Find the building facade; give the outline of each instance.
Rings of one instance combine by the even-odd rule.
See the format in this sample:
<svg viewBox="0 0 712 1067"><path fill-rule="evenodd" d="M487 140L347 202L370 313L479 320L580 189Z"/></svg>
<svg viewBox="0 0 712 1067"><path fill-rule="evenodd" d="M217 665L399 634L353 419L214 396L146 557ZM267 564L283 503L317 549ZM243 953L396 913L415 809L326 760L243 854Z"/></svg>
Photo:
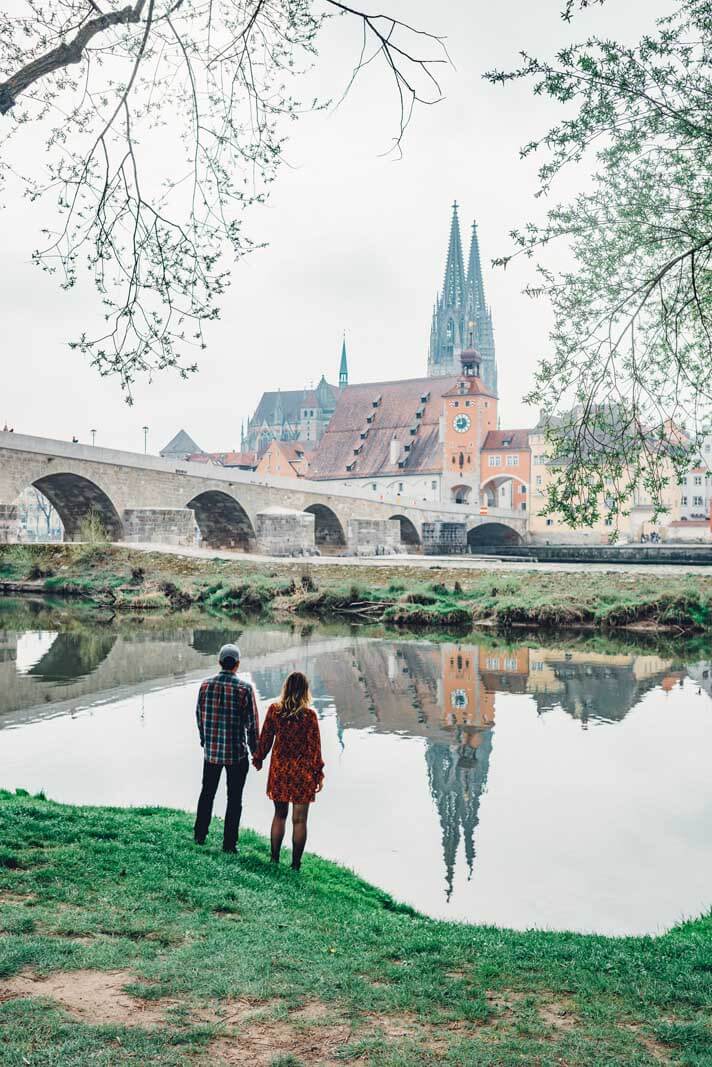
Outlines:
<svg viewBox="0 0 712 1067"><path fill-rule="evenodd" d="M309 387L301 390L277 390L263 393L257 408L242 433L241 448L242 452L254 452L261 456L273 440L288 442L303 442L315 445L321 438L334 412L339 392L348 386L349 375L345 336L342 342L339 366L338 387L328 383L323 373L316 388Z"/></svg>
<svg viewBox="0 0 712 1067"><path fill-rule="evenodd" d="M428 360L428 375L432 377L458 374L459 358L463 350L474 348L480 353L481 377L485 387L494 395L498 395L497 368L492 317L486 302L481 263L477 225L473 223L467 271L465 270L457 202L453 206L443 287L436 298L432 318Z"/></svg>

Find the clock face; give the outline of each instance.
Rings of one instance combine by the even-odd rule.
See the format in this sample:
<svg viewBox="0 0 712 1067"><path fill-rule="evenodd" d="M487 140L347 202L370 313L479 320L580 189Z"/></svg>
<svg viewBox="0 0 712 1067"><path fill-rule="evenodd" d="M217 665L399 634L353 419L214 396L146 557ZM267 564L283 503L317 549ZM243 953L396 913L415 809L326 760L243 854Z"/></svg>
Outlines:
<svg viewBox="0 0 712 1067"><path fill-rule="evenodd" d="M465 433L470 428L471 422L470 416L461 412L453 419L453 426L456 432L461 433Z"/></svg>

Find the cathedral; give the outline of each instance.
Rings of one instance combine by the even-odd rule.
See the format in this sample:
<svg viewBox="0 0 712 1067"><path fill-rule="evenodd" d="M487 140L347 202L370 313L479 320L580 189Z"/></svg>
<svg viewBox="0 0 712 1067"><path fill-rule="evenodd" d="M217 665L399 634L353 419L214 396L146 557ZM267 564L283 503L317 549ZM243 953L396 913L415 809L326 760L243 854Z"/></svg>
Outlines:
<svg viewBox="0 0 712 1067"><path fill-rule="evenodd" d="M429 377L447 376L459 373L459 356L464 349L476 349L480 355L481 376L484 385L493 395L498 396L496 357L491 313L486 303L476 222L473 224L468 266L465 272L458 208L456 201L453 208L443 288L436 298L432 321L427 372Z"/></svg>

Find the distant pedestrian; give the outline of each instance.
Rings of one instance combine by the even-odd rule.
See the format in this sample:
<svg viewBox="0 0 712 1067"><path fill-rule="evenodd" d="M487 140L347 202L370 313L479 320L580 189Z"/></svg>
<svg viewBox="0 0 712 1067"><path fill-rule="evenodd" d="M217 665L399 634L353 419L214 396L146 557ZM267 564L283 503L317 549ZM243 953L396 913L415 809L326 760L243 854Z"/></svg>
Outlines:
<svg viewBox="0 0 712 1067"><path fill-rule="evenodd" d="M79 443L78 437L74 436L72 438L72 443Z"/></svg>
<svg viewBox="0 0 712 1067"><path fill-rule="evenodd" d="M271 860L278 864L290 804L292 804L293 833L292 840L292 868L299 871L307 837L307 822L309 807L323 786L324 776L318 719L310 704L311 700L308 681L304 674L294 671L285 681L280 698L269 707L253 762L256 769L260 770L268 753L272 750L266 793L275 805L271 831Z"/></svg>
<svg viewBox="0 0 712 1067"><path fill-rule="evenodd" d="M240 650L235 644L226 644L219 650L220 673L202 683L199 692L196 713L200 742L204 750L202 787L198 803L194 832L195 842L201 845L205 842L211 820L214 800L222 771L225 767L227 783L227 806L224 823L223 851L236 853L242 807L242 795L249 767L248 749L251 754L256 754L259 731L258 711L253 687L236 676L240 661Z"/></svg>

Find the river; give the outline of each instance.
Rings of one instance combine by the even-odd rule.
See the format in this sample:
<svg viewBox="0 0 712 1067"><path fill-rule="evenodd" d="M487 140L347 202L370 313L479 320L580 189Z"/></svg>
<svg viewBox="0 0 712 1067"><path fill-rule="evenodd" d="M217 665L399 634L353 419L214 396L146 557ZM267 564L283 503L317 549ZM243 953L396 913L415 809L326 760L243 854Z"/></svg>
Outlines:
<svg viewBox="0 0 712 1067"><path fill-rule="evenodd" d="M312 682L326 764L326 784L311 813L308 849L343 863L396 897L435 917L520 928L538 927L615 934L656 933L712 907L712 664L698 650L553 638L516 643L492 636L405 638L348 626L202 623L109 621L58 606L0 601L0 787L21 787L69 803L169 806L191 810L196 802L201 764L194 714L197 686L213 669L216 651L225 640L240 640L245 675L257 688L263 710L290 669L305 670ZM250 772L245 794L243 824L267 833L272 809L265 795L266 773ZM222 785L215 811L225 805Z"/></svg>

